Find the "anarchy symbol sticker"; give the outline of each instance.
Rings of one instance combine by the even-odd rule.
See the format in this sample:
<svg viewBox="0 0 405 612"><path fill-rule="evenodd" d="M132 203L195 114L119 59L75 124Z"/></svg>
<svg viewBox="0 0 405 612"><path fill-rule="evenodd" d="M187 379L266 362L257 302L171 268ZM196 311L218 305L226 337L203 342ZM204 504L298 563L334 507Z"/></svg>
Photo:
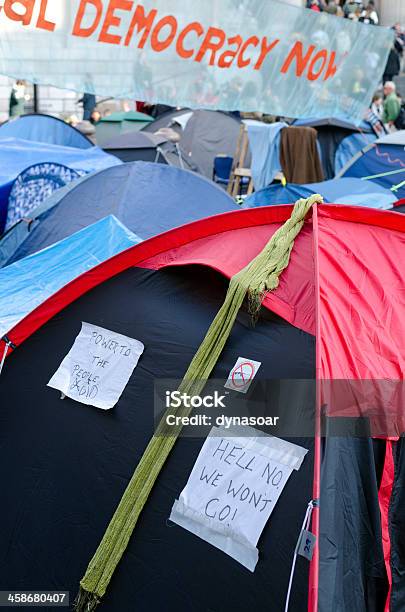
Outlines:
<svg viewBox="0 0 405 612"><path fill-rule="evenodd" d="M231 371L224 388L226 388L243 393L247 392L257 372L261 365L261 363L250 359L239 357L234 367Z"/></svg>

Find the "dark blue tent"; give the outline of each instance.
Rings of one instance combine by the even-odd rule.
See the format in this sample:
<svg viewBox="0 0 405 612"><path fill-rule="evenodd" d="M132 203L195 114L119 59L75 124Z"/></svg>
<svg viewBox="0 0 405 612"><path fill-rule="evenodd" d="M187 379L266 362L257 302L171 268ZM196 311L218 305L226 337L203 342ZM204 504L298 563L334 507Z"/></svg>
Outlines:
<svg viewBox="0 0 405 612"><path fill-rule="evenodd" d="M346 177L356 177L366 179L371 182L378 184L388 189L392 189L399 199L405 198L405 130L386 136L376 141L373 145L363 148L341 172L341 176Z"/></svg>
<svg viewBox="0 0 405 612"><path fill-rule="evenodd" d="M10 120L0 127L0 139L17 138L39 142L83 149L87 149L95 146L89 139L75 128L57 118L48 115L36 114L29 115L24 115L16 119Z"/></svg>
<svg viewBox="0 0 405 612"><path fill-rule="evenodd" d="M80 175L98 171L111 166L122 164L116 157L109 155L97 147L86 149L37 142L16 138L0 139L0 235L4 229L9 211L9 198L17 178L28 169L41 164L48 164L52 166L51 173L55 174L55 165L66 167ZM27 211L31 208L30 198L27 198ZM44 177L44 172L38 173L38 178ZM36 193L36 201L41 200Z"/></svg>
<svg viewBox="0 0 405 612"><path fill-rule="evenodd" d="M397 200L396 196L390 191L375 183L354 178L341 178L312 184L302 185L288 184L284 186L280 184L272 185L256 192L246 199L244 205L246 207L254 207L292 203L301 198L306 198L316 193L321 194L326 202L340 204L357 205L374 208L391 209Z"/></svg>
<svg viewBox="0 0 405 612"><path fill-rule="evenodd" d="M332 179L338 174L343 166L359 151L367 145L375 141L376 137L369 122L363 121L357 126L349 120L345 121L334 119L305 118L295 120L293 126L312 127L317 130L319 147L324 174L326 179Z"/></svg>
<svg viewBox="0 0 405 612"><path fill-rule="evenodd" d="M141 238L145 239L183 224L216 214L239 209L232 199L220 188L210 181L194 173L170 166L145 162L135 162L110 168L74 182L56 192L37 209L37 214L33 211L30 224L22 221L6 234L0 244L0 266L6 265L46 247L111 214L115 215L127 228Z"/></svg>

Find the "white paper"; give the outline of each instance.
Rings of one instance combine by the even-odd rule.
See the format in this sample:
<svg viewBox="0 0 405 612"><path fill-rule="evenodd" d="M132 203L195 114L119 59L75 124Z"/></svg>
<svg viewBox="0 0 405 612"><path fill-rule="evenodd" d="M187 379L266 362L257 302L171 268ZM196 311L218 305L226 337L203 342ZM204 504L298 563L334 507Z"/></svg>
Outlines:
<svg viewBox="0 0 405 612"><path fill-rule="evenodd" d="M113 408L118 401L126 385L144 350L142 342L92 324L82 322L82 327L72 347L49 382L48 386L61 391L65 396L87 405L91 405L105 410Z"/></svg>
<svg viewBox="0 0 405 612"><path fill-rule="evenodd" d="M225 387L226 388L242 393L247 393L248 390L257 372L261 365L261 362L241 357L239 357L234 367L229 374Z"/></svg>
<svg viewBox="0 0 405 612"><path fill-rule="evenodd" d="M169 519L220 549L253 572L258 560L257 542L293 470L299 470L308 450L275 437L263 435L251 428L238 428L235 436L229 437L229 431L214 427L202 448L185 487L175 504ZM248 437L240 437L242 433Z"/></svg>

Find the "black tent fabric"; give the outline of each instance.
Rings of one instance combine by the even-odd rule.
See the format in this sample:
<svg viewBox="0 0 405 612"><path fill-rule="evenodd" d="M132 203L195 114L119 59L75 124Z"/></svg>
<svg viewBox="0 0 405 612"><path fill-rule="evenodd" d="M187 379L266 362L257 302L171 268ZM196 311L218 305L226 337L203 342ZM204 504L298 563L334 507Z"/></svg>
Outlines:
<svg viewBox="0 0 405 612"><path fill-rule="evenodd" d="M395 479L390 510L390 531L392 545L391 558L392 579L393 585L391 599L391 612L402 612L405 608L405 583L404 579L405 569L405 492L404 488L405 476L405 440L402 436L394 445L394 455Z"/></svg>
<svg viewBox="0 0 405 612"><path fill-rule="evenodd" d="M7 360L0 391L2 505L0 509L1 533L0 589L67 589L74 598L80 580L135 467L153 432L153 383L155 378L181 378L225 296L226 282L214 272L194 267L156 271L132 268L92 290L44 325ZM182 437L177 443L151 495L100 610L119 612L160 610L207 612L259 610L283 610L294 548L311 494L313 465L313 438L295 438L290 441L310 450L300 470L291 475L259 543L260 561L253 574L222 552L168 521L171 507L185 485L204 440ZM46 386L76 337L84 320L143 341L145 352L114 410L106 412L74 402ZM260 379L312 379L314 375L314 338L266 311L253 329L247 313L242 311L213 376L225 380L240 354L261 360ZM309 562L299 558L290 609L297 612L306 609ZM313 416L302 410L301 418L308 422Z"/></svg>
<svg viewBox="0 0 405 612"><path fill-rule="evenodd" d="M320 611L345 612L350 609L365 612L384 612L388 590L388 583L383 552L378 497L378 475L383 468L385 442L381 440L373 442L370 438L350 435L333 435L333 427L342 419L331 419L322 468L321 497L320 582L318 606ZM355 419L353 425L359 420Z"/></svg>
<svg viewBox="0 0 405 612"><path fill-rule="evenodd" d="M153 431L154 380L164 378L181 379L224 297L227 283L214 272L194 265L156 271L133 267L84 294L38 330L7 359L0 386L0 472L2 480L0 590L69 590L72 601L88 562L94 552ZM289 440L310 450L300 470L292 474L259 540L260 560L252 574L228 556L167 520L173 503L185 485L204 440L197 438L179 439L154 488L99 611L114 612L162 610L169 612L213 612L257 610L283 611L293 554L305 511L312 494L314 439L310 437L294 437ZM383 441L343 437L330 426L328 439L324 440L321 520L319 612L383 612L387 590L378 509L378 489L384 458ZM74 402L46 386L75 339L83 320L143 341L146 350L114 410L106 412ZM225 380L240 354L262 362L256 381L286 381L292 424L313 423L314 396L292 392L295 379L312 381L315 375L315 339L264 309L256 326L252 328L247 310L243 309L212 377ZM401 579L404 557L400 534L404 521L402 485L404 456L401 442L396 455L396 483L391 518L398 537L393 557L394 579L393 612L403 611L404 590ZM308 597L308 561L298 558L289 612L306 612ZM283 412L286 399L282 392L271 394L271 413ZM248 395L255 405L255 385Z"/></svg>

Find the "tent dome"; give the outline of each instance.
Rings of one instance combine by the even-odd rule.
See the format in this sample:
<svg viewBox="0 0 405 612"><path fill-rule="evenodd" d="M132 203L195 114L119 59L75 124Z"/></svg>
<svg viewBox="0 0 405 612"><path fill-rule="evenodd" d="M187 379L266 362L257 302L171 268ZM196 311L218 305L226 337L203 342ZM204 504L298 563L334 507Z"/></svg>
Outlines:
<svg viewBox="0 0 405 612"><path fill-rule="evenodd" d="M49 115L39 114L29 114L6 122L0 128L0 139L16 138L49 144L85 149L95 146L83 133L60 119Z"/></svg>
<svg viewBox="0 0 405 612"><path fill-rule="evenodd" d="M311 385L317 369L319 381L394 381L403 371L405 338L402 322L405 297L399 285L405 244L405 218L393 213L360 208L318 205L296 239L290 261L276 290L266 296L258 323L253 328L243 306L211 378L224 381L240 356L262 363L248 396L250 409L259 409L265 396L267 410L286 418L273 434L309 451L301 467L290 476L258 543L259 563L251 573L223 551L168 520L175 500L179 498L204 443L204 438L182 437L176 443L157 480L102 603L106 611L126 610L129 604L142 612L159 607L165 610L283 609L295 547L313 487L321 510L321 525L312 524L319 541L319 584L305 559L298 558L289 609L298 612L316 597L320 610L330 610L331 597L342 609L359 610L385 602L390 588L385 562L387 541L395 564L392 598L400 596L403 585L394 578L405 570L403 555L404 497L401 476L404 469L403 438L399 438L395 464L385 460L394 439L371 440L371 434L349 436L332 433L366 421L374 436L381 415L391 424L388 402L381 404L382 395L369 396L378 403L337 404L319 385L328 434L321 443L313 434L315 407ZM222 277L231 277L256 256L291 213L290 206L251 209L204 219L162 234L126 250L62 288L8 332L0 347L7 354L1 379L0 395L2 430L0 471L3 484L0 577L4 589L23 581L25 589L37 589L41 583L74 593L140 458L153 433L155 379L181 379L224 298L226 287ZM78 334L83 321L143 342L144 352L113 410L102 411L61 395L47 385ZM384 499L379 497L379 482L384 482ZM241 404L233 390L232 401ZM368 588L353 588L354 582ZM403 419L396 423L404 431Z"/></svg>
<svg viewBox="0 0 405 612"><path fill-rule="evenodd" d="M240 132L241 121L232 114L216 111L203 110L189 111L185 109L180 111L171 111L163 114L152 123L143 128L144 132L155 134L164 128L171 128L177 131L181 137L179 145L183 158L205 177L212 179L215 157L219 155L234 157ZM170 162L177 165L180 163L177 156L171 156ZM162 145L163 151L172 150L172 144Z"/></svg>
<svg viewBox="0 0 405 612"><path fill-rule="evenodd" d="M172 228L207 216L240 209L226 192L210 181L191 172L164 165L145 162L135 162L130 164L122 164L85 177L56 192L36 211L30 212L30 217L36 220L35 227L29 228L25 225L19 225L12 236L8 235L0 242L0 265L6 265L48 246L101 219L111 213L140 238L145 239Z"/></svg>

